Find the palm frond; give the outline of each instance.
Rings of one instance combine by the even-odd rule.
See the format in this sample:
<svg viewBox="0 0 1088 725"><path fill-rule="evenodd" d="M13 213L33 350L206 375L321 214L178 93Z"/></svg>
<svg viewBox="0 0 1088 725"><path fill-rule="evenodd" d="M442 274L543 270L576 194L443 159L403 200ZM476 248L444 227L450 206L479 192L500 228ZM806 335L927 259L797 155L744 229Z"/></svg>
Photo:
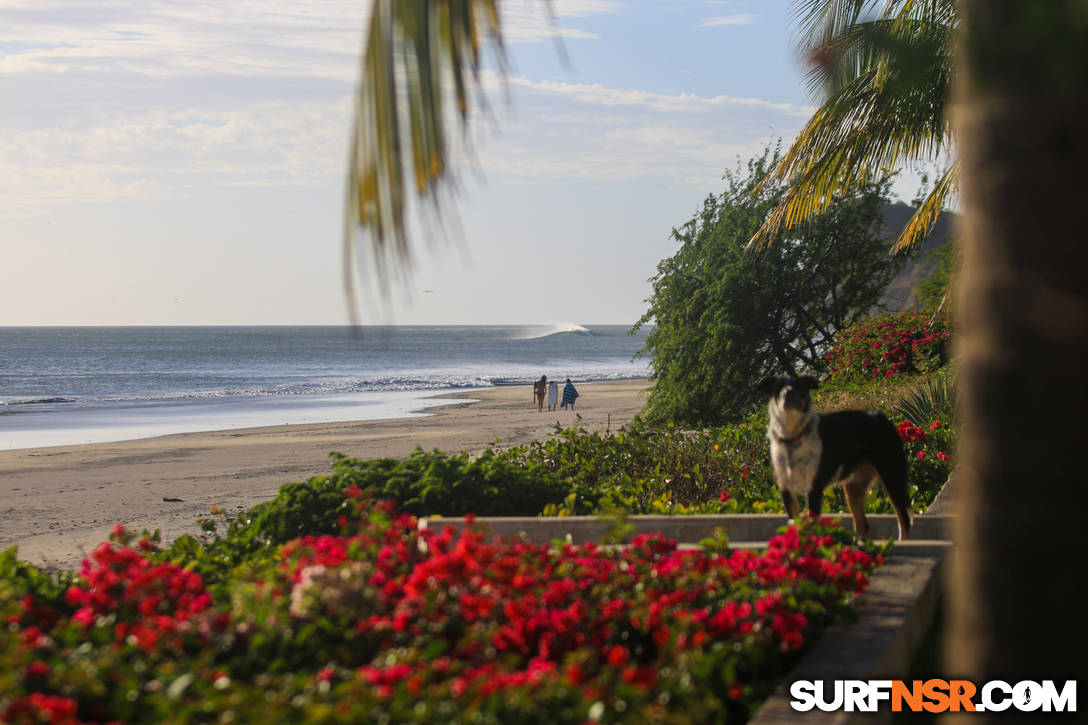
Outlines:
<svg viewBox="0 0 1088 725"><path fill-rule="evenodd" d="M467 123L471 109L469 74L478 85L485 43L493 46L499 70L505 71L505 55L497 0L375 0L370 18L355 104L347 174L343 243L345 289L353 316L356 310L355 277L357 265L366 261L357 255L357 234L366 234L370 249L370 262L385 295L387 271L394 266L403 271L410 266L412 252L405 225L408 182L417 195L437 204L437 190L450 180L444 101L452 83L452 97L462 124ZM410 149L410 158L405 156L405 135Z"/></svg>
<svg viewBox="0 0 1088 725"><path fill-rule="evenodd" d="M789 190L749 243L759 249L774 239L783 224L789 227L827 208L835 198L874 180L888 176L909 163L939 159L950 153L954 138L944 113L951 81L951 47L956 25L954 0L887 0L879 15L874 15L879 3L868 0L806 0L795 5L801 20L802 37L813 44L810 57L813 66L807 78L811 87L826 94L826 99L764 181L768 184L786 182ZM942 203L954 194L957 173L950 167L928 199L924 212L917 214L896 243L897 249L918 239L935 221Z"/></svg>
<svg viewBox="0 0 1088 725"><path fill-rule="evenodd" d="M798 25L797 42L800 48L809 49L818 47L829 39L839 35L862 20L869 13L874 12L883 0L796 0L791 8Z"/></svg>
<svg viewBox="0 0 1088 725"><path fill-rule="evenodd" d="M947 207L958 191L959 175L959 161L953 161L945 170L941 177L910 218L893 245L892 252L899 252L909 248L926 235L936 222L941 212Z"/></svg>
<svg viewBox="0 0 1088 725"><path fill-rule="evenodd" d="M859 186L888 175L905 163L919 159L937 158L946 153L951 142L951 132L943 114L944 95L933 95L922 83L911 87L882 79L883 67L870 69L845 86L814 113L794 142L765 178L764 184L788 183L788 189L780 203L753 237L751 245L760 248L774 238L783 222L788 227L827 208L835 198ZM947 77L936 81L947 82Z"/></svg>

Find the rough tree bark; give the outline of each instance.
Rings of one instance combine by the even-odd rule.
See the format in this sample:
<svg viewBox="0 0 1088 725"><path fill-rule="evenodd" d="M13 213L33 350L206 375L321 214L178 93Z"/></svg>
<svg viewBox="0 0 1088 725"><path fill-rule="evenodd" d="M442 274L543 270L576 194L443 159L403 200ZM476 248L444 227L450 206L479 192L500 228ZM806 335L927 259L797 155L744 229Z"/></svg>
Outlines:
<svg viewBox="0 0 1088 725"><path fill-rule="evenodd" d="M1088 3L1075 0L962 0L963 21L953 115L962 166L963 267L958 304L963 434L949 625L946 647L947 675L975 680L1074 679L1084 658L1086 600L1081 593L1088 551L1082 531L1088 485L1088 166ZM1037 712L1012 715L1016 722L1051 721L1055 715ZM966 715L966 723L987 722L992 716Z"/></svg>

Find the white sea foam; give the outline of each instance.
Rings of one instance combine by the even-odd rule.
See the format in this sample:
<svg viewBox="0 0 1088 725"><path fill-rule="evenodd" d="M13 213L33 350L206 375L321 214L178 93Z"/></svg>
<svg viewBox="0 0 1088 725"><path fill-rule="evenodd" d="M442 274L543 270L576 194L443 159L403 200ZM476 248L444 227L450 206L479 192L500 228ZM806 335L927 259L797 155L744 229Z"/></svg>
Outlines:
<svg viewBox="0 0 1088 725"><path fill-rule="evenodd" d="M513 339L536 339L564 333L573 333L585 335L592 335L593 333L587 328L577 323L569 322L553 322L553 323L537 325L527 325L519 332L514 334Z"/></svg>

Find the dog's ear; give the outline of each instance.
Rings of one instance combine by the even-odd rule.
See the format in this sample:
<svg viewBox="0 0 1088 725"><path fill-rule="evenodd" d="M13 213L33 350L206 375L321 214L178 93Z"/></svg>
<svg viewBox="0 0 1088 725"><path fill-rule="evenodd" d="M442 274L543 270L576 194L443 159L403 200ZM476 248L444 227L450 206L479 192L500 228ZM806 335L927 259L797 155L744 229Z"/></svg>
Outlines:
<svg viewBox="0 0 1088 725"><path fill-rule="evenodd" d="M780 377L769 377L761 381L757 389L769 396L774 396L781 388L784 382L784 379Z"/></svg>
<svg viewBox="0 0 1088 725"><path fill-rule="evenodd" d="M819 381L815 378L811 376L804 376L796 379L794 382L795 386L804 388L806 391L810 391L819 387Z"/></svg>

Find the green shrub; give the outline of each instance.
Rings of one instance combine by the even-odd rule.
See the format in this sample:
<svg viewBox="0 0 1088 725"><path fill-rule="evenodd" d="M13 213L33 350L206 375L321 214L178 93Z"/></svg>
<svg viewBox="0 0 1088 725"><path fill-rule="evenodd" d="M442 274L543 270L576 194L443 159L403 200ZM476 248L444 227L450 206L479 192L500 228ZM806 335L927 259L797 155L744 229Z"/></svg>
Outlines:
<svg viewBox="0 0 1088 725"><path fill-rule="evenodd" d="M352 487L370 496L391 501L404 512L421 515L461 516L467 514L494 516L511 515L535 516L549 505L559 504L569 495L569 484L540 466L521 465L491 450L472 460L466 451L453 456L416 449L407 460L385 459L360 460L333 453L333 473L282 486L274 499L257 505L226 524L222 532L216 519L204 520L209 535L204 542L186 534L155 555L157 560L181 564L201 574L213 594L240 565L268 558L270 549L300 536L337 534L354 507L343 494ZM583 499L594 500L588 492Z"/></svg>
<svg viewBox="0 0 1088 725"><path fill-rule="evenodd" d="M746 510L765 499L770 491L764 420L755 417L741 424L698 430L684 430L674 425L652 426L639 419L612 435L588 432L580 428L557 429L554 437L509 449L500 454L517 465L545 470L563 481L568 493L563 502L546 507L542 512L552 515L589 514L616 510L633 514L656 513L720 513Z"/></svg>

